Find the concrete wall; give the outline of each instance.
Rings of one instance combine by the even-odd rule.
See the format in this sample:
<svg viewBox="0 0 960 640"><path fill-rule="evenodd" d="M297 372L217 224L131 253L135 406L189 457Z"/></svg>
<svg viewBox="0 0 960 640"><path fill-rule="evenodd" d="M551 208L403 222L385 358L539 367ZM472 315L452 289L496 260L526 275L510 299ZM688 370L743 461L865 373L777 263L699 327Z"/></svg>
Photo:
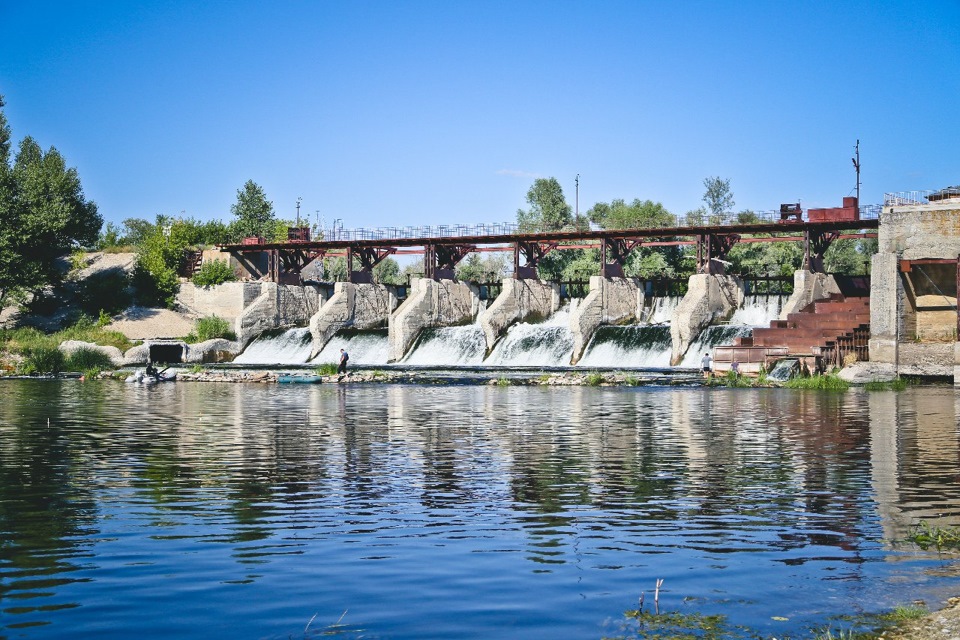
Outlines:
<svg viewBox="0 0 960 640"><path fill-rule="evenodd" d="M672 350L671 364L676 365L681 362L690 345L705 328L711 324L730 318L736 310L742 306L744 298L744 286L742 280L734 276L706 274L696 274L690 276L687 293L675 311L671 323Z"/></svg>
<svg viewBox="0 0 960 640"><path fill-rule="evenodd" d="M637 278L605 278L601 276L592 276L590 280L590 291L586 297L570 315L570 328L574 341L574 346L570 364L575 365L581 358L586 347L597 328L602 325L620 324L638 321L642 316L644 301L644 293Z"/></svg>
<svg viewBox="0 0 960 640"><path fill-rule="evenodd" d="M315 357L338 331L343 328L366 329L380 328L388 324L390 315L397 305L397 297L392 287L379 284L356 284L344 282L336 282L334 293L308 321L312 337L311 358Z"/></svg>
<svg viewBox="0 0 960 640"><path fill-rule="evenodd" d="M321 290L312 286L280 285L270 282L230 282L215 286L199 287L190 283L182 283L177 298L177 305L198 316L218 316L233 324L238 342L243 346L263 331L284 327L305 326L323 303Z"/></svg>
<svg viewBox="0 0 960 640"><path fill-rule="evenodd" d="M945 259L955 261L960 253L960 201L933 204L887 207L881 212L878 234L878 253L872 258L871 277L871 320L870 359L872 363L892 364L897 375L953 376L955 384L960 384L960 343L947 339L956 328L956 313L940 312L924 315L918 313L908 296L899 267L900 260ZM933 341L917 341L927 335Z"/></svg>
<svg viewBox="0 0 960 640"><path fill-rule="evenodd" d="M560 308L560 290L558 284L531 279L504 279L501 293L496 299L479 317L478 321L484 333L486 344L486 351L489 356L497 341L511 324L528 320L546 319Z"/></svg>
<svg viewBox="0 0 960 640"><path fill-rule="evenodd" d="M956 259L960 252L960 202L953 200L953 204L921 205L910 207L887 207L881 212L878 233L878 253L897 253L901 259Z"/></svg>
<svg viewBox="0 0 960 640"><path fill-rule="evenodd" d="M840 290L833 276L829 274L815 273L804 270L796 270L794 276L794 288L793 292L782 308L779 316L779 320L786 320L789 314L798 312L815 301L829 298L831 294L840 294Z"/></svg>

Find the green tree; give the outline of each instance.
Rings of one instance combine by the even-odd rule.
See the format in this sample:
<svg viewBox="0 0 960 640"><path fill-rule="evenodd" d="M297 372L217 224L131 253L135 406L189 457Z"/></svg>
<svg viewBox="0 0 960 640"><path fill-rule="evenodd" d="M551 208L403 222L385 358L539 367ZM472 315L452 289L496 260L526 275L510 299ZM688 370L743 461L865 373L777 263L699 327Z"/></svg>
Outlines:
<svg viewBox="0 0 960 640"><path fill-rule="evenodd" d="M138 302L147 306L161 305L172 307L179 288L178 270L184 257L184 251L193 244L196 234L194 226L189 222L173 219L167 216L158 215L150 233L137 247L137 257L132 278Z"/></svg>
<svg viewBox="0 0 960 640"><path fill-rule="evenodd" d="M537 179L527 192L526 201L529 206L529 210L517 209L517 219L521 232L543 232L558 231L573 225L574 221L571 207L566 201L561 187L558 181L552 177L548 179Z"/></svg>
<svg viewBox="0 0 960 640"><path fill-rule="evenodd" d="M456 276L458 280L473 282L487 283L500 280L505 275L508 262L508 254L497 252L488 254L482 257L479 253L472 253L456 266Z"/></svg>
<svg viewBox="0 0 960 640"><path fill-rule="evenodd" d="M724 214L731 211L735 205L733 194L730 188L730 180L717 177L709 177L704 179L703 183L706 190L703 196L703 200L707 207L710 217L710 224L719 224L723 221Z"/></svg>
<svg viewBox="0 0 960 640"><path fill-rule="evenodd" d="M275 233L275 214L272 202L266 199L265 193L261 187L251 180L247 180L242 189L238 189L236 203L231 206L231 213L236 217L231 226L236 238L259 236L271 239Z"/></svg>
<svg viewBox="0 0 960 640"><path fill-rule="evenodd" d="M93 246L97 241L102 222L95 203L85 199L77 172L74 168L67 168L63 158L53 146L46 152L29 136L22 140L12 165L10 161L10 129L2 110L4 102L0 95L0 309L11 297L18 298L61 280L62 274L57 264L57 260L79 246Z"/></svg>
<svg viewBox="0 0 960 640"><path fill-rule="evenodd" d="M632 203L628 204L622 199L617 199L608 204L600 202L594 205L587 213L589 220L606 229L630 229L671 227L676 225L676 218L660 203L649 200L643 201L635 198Z"/></svg>
<svg viewBox="0 0 960 640"><path fill-rule="evenodd" d="M401 273L399 263L393 258L387 257L376 265L373 269L373 277L375 281L380 284L393 285L401 285L406 284L406 279Z"/></svg>

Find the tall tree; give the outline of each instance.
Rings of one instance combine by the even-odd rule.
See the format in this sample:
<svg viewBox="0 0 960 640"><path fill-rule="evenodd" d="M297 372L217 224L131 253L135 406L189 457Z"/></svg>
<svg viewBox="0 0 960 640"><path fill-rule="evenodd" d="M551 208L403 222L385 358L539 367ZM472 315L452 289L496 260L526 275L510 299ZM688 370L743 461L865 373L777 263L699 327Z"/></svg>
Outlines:
<svg viewBox="0 0 960 640"><path fill-rule="evenodd" d="M242 189L238 189L236 203L231 206L231 213L237 217L231 225L235 235L240 238L254 236L273 237L275 214L272 202L267 200L264 190L252 180L247 180Z"/></svg>
<svg viewBox="0 0 960 640"><path fill-rule="evenodd" d="M703 198L709 212L711 224L717 224L721 222L724 214L731 211L735 205L733 194L730 188L730 180L717 177L709 177L704 179L705 192Z"/></svg>
<svg viewBox="0 0 960 640"><path fill-rule="evenodd" d="M552 177L548 179L538 178L527 192L526 199L529 206L528 210L518 209L517 214L517 220L522 232L542 232L557 231L574 224L572 209L565 199L562 188L557 180Z"/></svg>
<svg viewBox="0 0 960 640"><path fill-rule="evenodd" d="M85 199L77 172L74 168L67 168L63 158L53 146L45 153L30 136L22 140L12 165L10 161L10 129L2 112L3 100L0 96L0 309L11 296L17 297L58 282L62 276L57 261L77 246L91 246L96 243L102 222L95 203Z"/></svg>

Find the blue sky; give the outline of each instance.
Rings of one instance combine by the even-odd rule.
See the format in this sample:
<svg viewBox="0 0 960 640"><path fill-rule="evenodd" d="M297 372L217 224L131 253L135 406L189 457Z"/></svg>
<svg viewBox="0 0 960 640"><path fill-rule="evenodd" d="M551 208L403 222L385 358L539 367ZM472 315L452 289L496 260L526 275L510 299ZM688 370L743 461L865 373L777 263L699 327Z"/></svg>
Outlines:
<svg viewBox="0 0 960 640"><path fill-rule="evenodd" d="M35 2L0 0L0 86L15 139L28 135L61 151L108 222L164 214L228 220L237 191L248 178L262 185L281 217L293 218L297 197L302 197L302 215L355 227L512 221L535 177L556 177L575 207L575 175L580 174L579 206L582 213L597 201L653 199L678 214L700 206L705 176L729 177L738 209L766 210L800 198L805 206L835 206L856 187L850 156L860 138L864 204L879 202L884 192L960 185L960 2L716 2L448 1L432 2L143 2L119 1Z"/></svg>

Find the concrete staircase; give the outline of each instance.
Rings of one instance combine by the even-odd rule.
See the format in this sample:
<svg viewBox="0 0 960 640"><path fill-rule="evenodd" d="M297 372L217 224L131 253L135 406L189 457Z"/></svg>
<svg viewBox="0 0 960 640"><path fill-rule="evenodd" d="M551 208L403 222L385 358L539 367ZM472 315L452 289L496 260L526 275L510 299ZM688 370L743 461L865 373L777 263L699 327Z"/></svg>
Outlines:
<svg viewBox="0 0 960 640"><path fill-rule="evenodd" d="M738 338L733 346L717 347L714 354L715 368L719 373L727 370L733 361L740 362L742 372L768 365L770 361L786 357L795 357L805 361L811 369L823 369L833 366L842 366L847 354L855 354L859 360L868 360L868 353L870 312L868 296L847 296L835 294L829 298L812 303L799 312L789 314L786 320L771 321L769 328L755 328L752 337Z"/></svg>

